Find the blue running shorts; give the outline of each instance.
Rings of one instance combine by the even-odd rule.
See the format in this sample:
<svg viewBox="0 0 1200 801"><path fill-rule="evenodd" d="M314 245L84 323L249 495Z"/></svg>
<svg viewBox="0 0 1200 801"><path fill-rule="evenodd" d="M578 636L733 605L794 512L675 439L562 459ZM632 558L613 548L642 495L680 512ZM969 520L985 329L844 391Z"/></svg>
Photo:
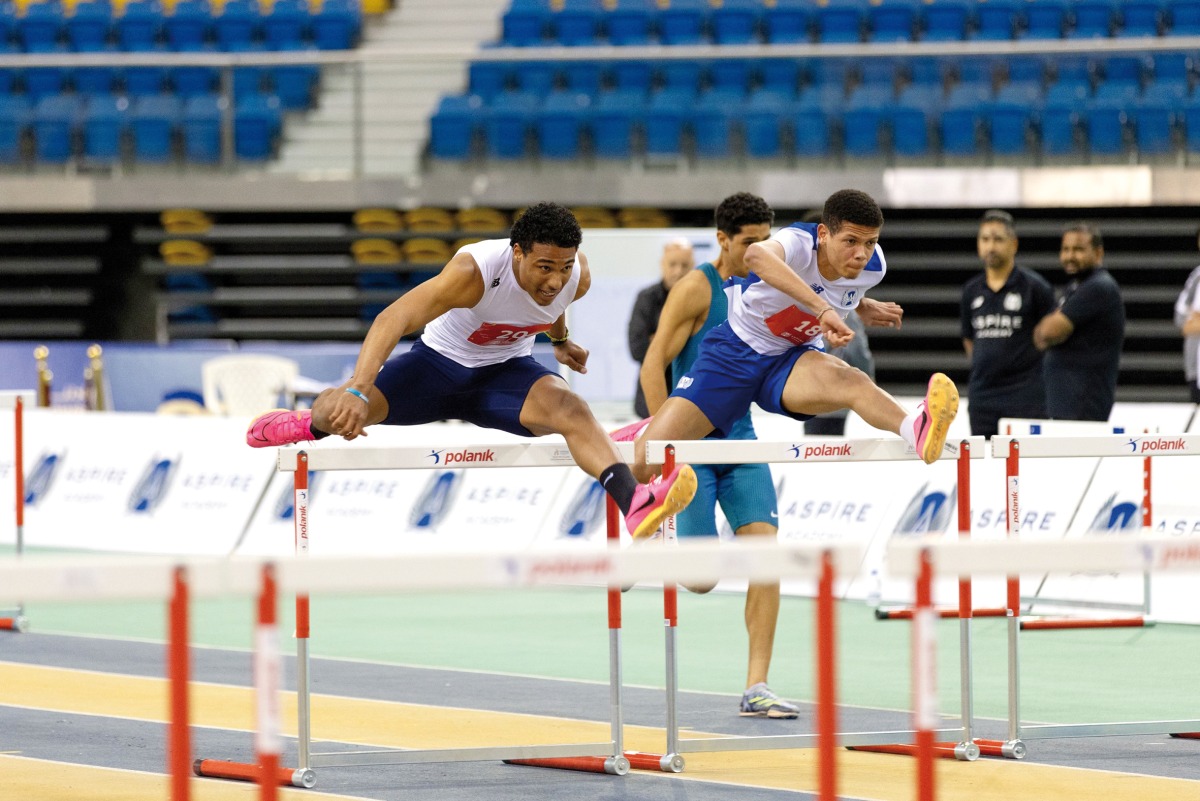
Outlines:
<svg viewBox="0 0 1200 801"><path fill-rule="evenodd" d="M389 425L413 425L450 420L464 420L482 427L501 430L521 436L534 436L518 419L531 386L545 375L558 375L530 356L513 358L497 364L474 368L466 367L438 353L421 341L416 341L410 350L387 361L377 375L375 386L389 402L388 415L382 422Z"/></svg>
<svg viewBox="0 0 1200 801"><path fill-rule="evenodd" d="M798 346L773 356L759 354L741 340L725 322L709 331L702 342L699 355L687 373L679 379L671 395L682 397L694 403L714 426L717 432L709 436L727 437L736 421L748 412L751 402L756 402L762 409L801 421L811 419L812 415L795 414L784 409L781 402L784 385L796 361L805 351L822 349L810 346Z"/></svg>
<svg viewBox="0 0 1200 801"><path fill-rule="evenodd" d="M747 524L759 522L778 527L777 501L771 473L767 464L737 464L733 465L693 465L698 481L697 491L691 503L676 516L676 532L678 537L718 536L715 510L718 501L725 516L734 532Z"/></svg>

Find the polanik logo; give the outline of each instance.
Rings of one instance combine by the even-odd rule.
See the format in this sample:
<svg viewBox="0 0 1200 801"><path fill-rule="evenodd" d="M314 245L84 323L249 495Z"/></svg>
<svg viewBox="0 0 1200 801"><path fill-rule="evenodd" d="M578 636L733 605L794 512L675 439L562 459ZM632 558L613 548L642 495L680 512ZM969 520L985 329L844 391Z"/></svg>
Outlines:
<svg viewBox="0 0 1200 801"><path fill-rule="evenodd" d="M1164 454L1175 453L1185 453L1189 451L1187 440L1182 437L1172 439L1160 437L1143 437L1141 438L1131 438L1127 443L1133 453L1160 453Z"/></svg>
<svg viewBox="0 0 1200 801"><path fill-rule="evenodd" d="M495 453L490 449L473 450L469 449L453 450L443 449L441 450L431 450L427 457L433 460L433 465L443 465L447 466L457 463L488 462L495 462Z"/></svg>

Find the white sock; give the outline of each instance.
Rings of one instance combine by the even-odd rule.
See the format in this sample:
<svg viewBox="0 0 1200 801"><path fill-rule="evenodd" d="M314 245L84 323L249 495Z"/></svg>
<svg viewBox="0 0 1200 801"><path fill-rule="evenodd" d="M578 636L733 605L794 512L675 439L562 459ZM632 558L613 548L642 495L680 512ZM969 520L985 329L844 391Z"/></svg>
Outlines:
<svg viewBox="0 0 1200 801"><path fill-rule="evenodd" d="M923 412L923 403L918 411L908 414L901 423L899 429L900 436L911 446L916 449L916 438L915 425L920 416Z"/></svg>

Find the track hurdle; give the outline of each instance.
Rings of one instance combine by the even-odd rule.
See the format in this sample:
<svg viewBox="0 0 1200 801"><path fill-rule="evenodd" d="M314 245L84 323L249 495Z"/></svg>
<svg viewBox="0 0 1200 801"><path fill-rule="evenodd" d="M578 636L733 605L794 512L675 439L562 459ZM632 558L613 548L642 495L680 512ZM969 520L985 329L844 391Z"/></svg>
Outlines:
<svg viewBox="0 0 1200 801"><path fill-rule="evenodd" d="M1146 434L1139 436L1050 437L1034 436L1021 439L1013 437L992 437L992 457L1005 459L1005 504L1009 539L1016 539L1020 523L1020 497L1019 464L1021 458L1100 457L1143 458L1145 462L1143 526L1150 527L1150 489L1149 454L1156 456L1175 456L1200 455L1200 435L1177 435ZM1021 719L1020 688L1019 631L1025 628L1021 616L1020 576L1014 572L1007 575L1008 635L1008 738L1004 745L1010 750L1025 752L1024 740L1085 736L1163 734L1200 731L1200 719L1165 721L1117 722L1093 724L1053 724L1023 725ZM1145 600L1149 600L1149 567L1143 567L1146 589ZM1141 539L1125 538L1133 548ZM1063 543L1078 548L1080 543ZM1042 628L1066 628L1060 625Z"/></svg>
<svg viewBox="0 0 1200 801"><path fill-rule="evenodd" d="M13 463L15 498L15 555L19 559L24 555L24 520L25 500L24 477L24 398L22 392L0 394L0 408L9 408L13 409L14 429L14 459ZM18 601L13 608L0 610L0 629L24 632L28 627L28 621L25 615L23 602Z"/></svg>
<svg viewBox="0 0 1200 801"><path fill-rule="evenodd" d="M789 442L710 440L677 442L651 441L646 444L646 460L651 463L665 463L672 458L688 464L725 464L821 462L907 461L916 459L911 447L899 438L814 440L804 443L814 447L802 452ZM960 637L962 701L962 727L933 731L942 738L934 750L937 756L971 761L979 757L981 746L973 736L971 648L971 598L969 578L960 582ZM820 735L806 734L719 737L681 740L677 723L676 694L668 694L668 754L679 753L816 747ZM970 536L970 461L985 457L983 436L947 445L945 455L956 458L960 536ZM875 750L892 753L912 753L917 731L911 730L867 732L838 732L836 738L840 745L857 750ZM668 672L675 671L674 619L667 613ZM831 636L833 620L817 622L818 637ZM677 687L677 677L668 674L667 687ZM921 626L914 617L914 638ZM943 742L948 737L959 737L955 742ZM985 740L984 745L990 749L995 746Z"/></svg>

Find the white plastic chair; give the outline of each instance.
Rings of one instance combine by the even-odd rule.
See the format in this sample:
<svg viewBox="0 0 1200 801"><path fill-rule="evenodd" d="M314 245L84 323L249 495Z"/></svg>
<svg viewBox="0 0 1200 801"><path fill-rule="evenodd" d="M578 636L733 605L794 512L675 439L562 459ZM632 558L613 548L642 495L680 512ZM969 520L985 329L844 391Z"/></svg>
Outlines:
<svg viewBox="0 0 1200 801"><path fill-rule="evenodd" d="M295 403L293 386L299 374L299 365L294 360L277 356L257 354L236 354L212 358L202 364L202 390L205 407L215 414L234 416L252 416L274 408L293 408Z"/></svg>

